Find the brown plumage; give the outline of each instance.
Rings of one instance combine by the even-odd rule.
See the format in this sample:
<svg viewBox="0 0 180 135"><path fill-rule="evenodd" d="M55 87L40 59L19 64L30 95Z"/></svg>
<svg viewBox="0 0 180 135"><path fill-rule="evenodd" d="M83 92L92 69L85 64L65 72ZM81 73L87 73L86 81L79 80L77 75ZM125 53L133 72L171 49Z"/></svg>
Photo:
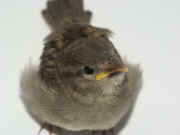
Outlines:
<svg viewBox="0 0 180 135"><path fill-rule="evenodd" d="M62 128L74 131L88 130L99 131L108 130L114 127L126 114L132 106L136 98L138 92L141 87L141 72L138 65L133 65L123 60L114 47L111 41L109 40L110 30L95 27L90 24L91 16L91 11L85 11L83 7L83 0L52 0L47 2L47 8L42 11L42 15L51 29L51 33L47 36L41 58L40 66L29 65L22 74L21 79L21 97L30 115L41 125L45 123L49 126Z"/></svg>

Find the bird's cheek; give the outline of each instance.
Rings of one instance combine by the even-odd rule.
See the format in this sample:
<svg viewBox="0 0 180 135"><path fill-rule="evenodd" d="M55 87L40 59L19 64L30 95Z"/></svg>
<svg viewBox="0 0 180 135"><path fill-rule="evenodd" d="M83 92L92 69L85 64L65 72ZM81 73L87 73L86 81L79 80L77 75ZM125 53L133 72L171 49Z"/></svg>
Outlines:
<svg viewBox="0 0 180 135"><path fill-rule="evenodd" d="M95 75L90 75L84 74L82 75L83 79L91 81L95 80Z"/></svg>

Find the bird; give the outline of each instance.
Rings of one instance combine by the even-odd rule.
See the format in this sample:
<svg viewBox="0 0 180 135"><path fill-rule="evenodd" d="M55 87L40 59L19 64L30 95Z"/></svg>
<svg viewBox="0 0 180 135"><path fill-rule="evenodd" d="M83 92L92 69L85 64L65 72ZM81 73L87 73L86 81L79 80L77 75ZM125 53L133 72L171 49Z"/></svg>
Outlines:
<svg viewBox="0 0 180 135"><path fill-rule="evenodd" d="M112 34L111 30L105 28L97 27L91 24L92 12L84 9L84 0L50 0L46 2L46 7L41 13L51 32L45 38L42 52L39 64L27 64L21 73L20 82L20 97L29 115L41 126L40 130L47 129L51 135L53 132L53 127L61 128L71 131L79 131L88 130L93 132L101 132L103 135L113 133L113 129L123 118L132 107L140 90L142 87L142 71L139 64L132 64L125 59L122 58L110 39Z"/></svg>

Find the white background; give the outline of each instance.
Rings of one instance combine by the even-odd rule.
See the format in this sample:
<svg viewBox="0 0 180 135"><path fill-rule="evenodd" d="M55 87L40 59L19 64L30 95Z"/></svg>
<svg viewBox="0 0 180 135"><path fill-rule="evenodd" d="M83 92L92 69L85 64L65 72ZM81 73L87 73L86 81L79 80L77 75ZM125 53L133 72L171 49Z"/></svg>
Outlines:
<svg viewBox="0 0 180 135"><path fill-rule="evenodd" d="M137 102L133 115L125 129L121 133L121 135L180 135L180 128L180 77L180 23L180 0L94 0L85 0L86 8L91 9L94 13L93 24L99 26L109 28L114 31L114 37L111 39L122 56L126 56L130 61L140 63L144 71L144 85ZM34 61L38 61L43 45L43 38L47 35L49 31L40 15L40 10L45 7L45 0L5 0L0 2L0 135L35 135L40 127L27 115L19 98L19 80L20 72L26 63L28 63L30 56Z"/></svg>

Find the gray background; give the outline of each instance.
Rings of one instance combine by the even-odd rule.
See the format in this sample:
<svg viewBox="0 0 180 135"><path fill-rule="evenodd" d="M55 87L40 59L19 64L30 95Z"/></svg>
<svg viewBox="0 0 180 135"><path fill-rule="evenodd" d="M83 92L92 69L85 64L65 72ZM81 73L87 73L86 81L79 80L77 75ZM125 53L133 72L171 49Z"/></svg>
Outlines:
<svg viewBox="0 0 180 135"><path fill-rule="evenodd" d="M131 62L140 63L144 71L144 86L140 94L132 116L127 126L121 133L121 135L179 135L180 133L179 125L180 119L180 88L179 84L180 68L180 64L179 60L180 56L180 0L93 0L85 0L86 8L91 9L94 13L93 24L103 27L107 27L114 31L114 35L112 39L116 47L123 57L127 57ZM40 10L45 7L45 0L2 0L0 4L0 92L0 135L36 135L39 127L26 113L19 99L19 78L22 67L29 62L30 56L33 62L38 63L38 59L41 53L43 45L43 39L49 32L48 28L45 24L40 15ZM45 131L41 134L48 135Z"/></svg>

